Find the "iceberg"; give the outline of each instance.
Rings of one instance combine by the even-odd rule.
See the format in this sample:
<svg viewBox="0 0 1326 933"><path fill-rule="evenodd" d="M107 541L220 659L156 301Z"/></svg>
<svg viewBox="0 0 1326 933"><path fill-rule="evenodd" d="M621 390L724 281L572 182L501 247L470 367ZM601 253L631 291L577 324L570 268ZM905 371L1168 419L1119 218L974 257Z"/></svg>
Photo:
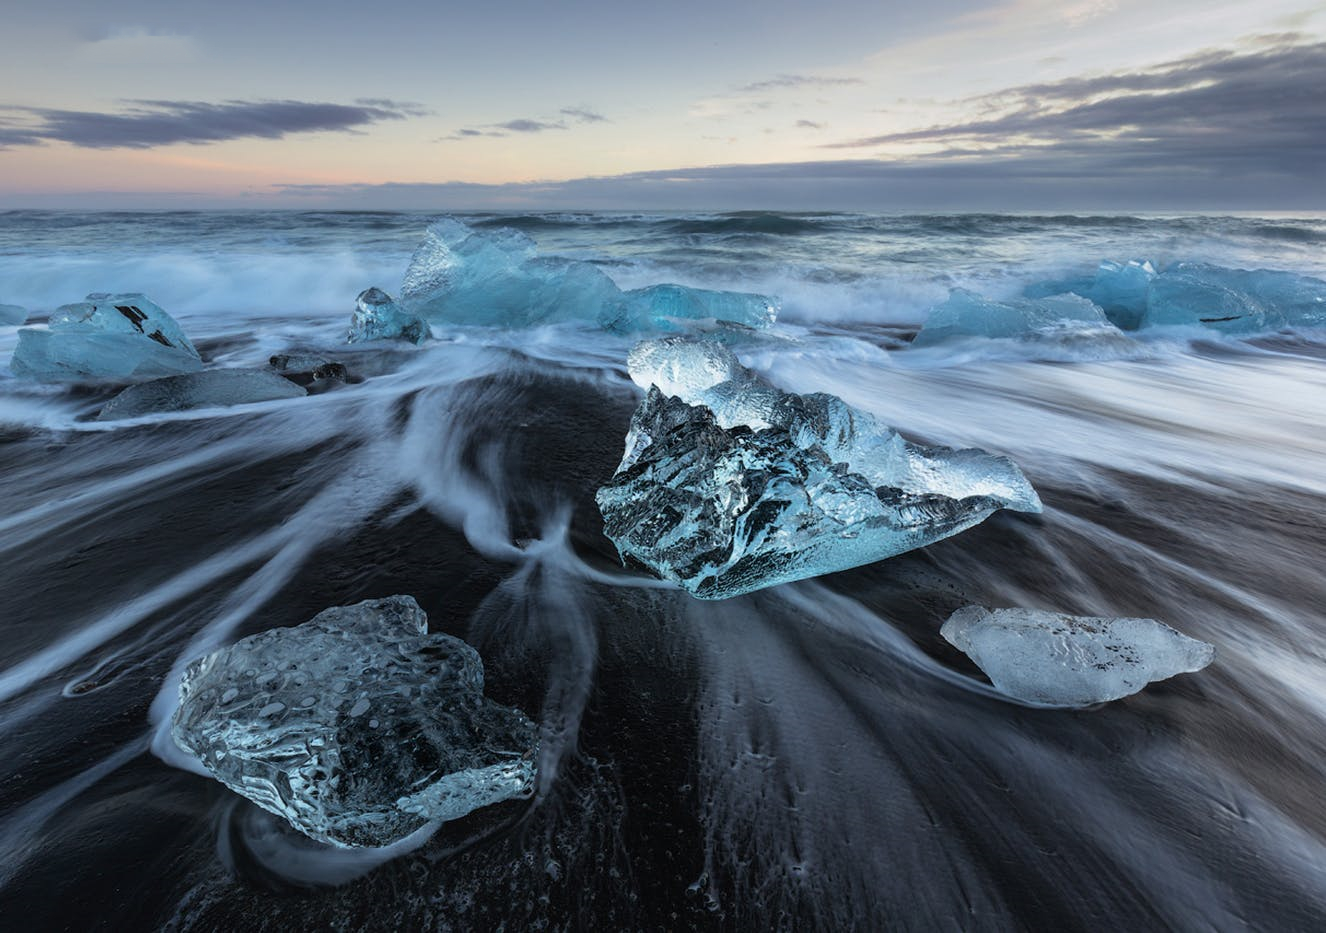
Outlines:
<svg viewBox="0 0 1326 933"><path fill-rule="evenodd" d="M19 342L10 364L15 375L42 381L61 381L95 379L134 380L201 371L201 356L179 326L162 308L140 293L107 294L94 292L83 302L61 306L51 315L47 329L27 328L19 330Z"/></svg>
<svg viewBox="0 0 1326 933"><path fill-rule="evenodd" d="M401 308L388 294L374 287L365 290L358 295L347 342L351 343L389 339L398 339L420 345L430 334L429 327L423 320Z"/></svg>
<svg viewBox="0 0 1326 933"><path fill-rule="evenodd" d="M999 508L1039 513L1041 501L1019 469L1010 461L983 451L917 446L874 418L827 394L796 395L779 390L739 364L718 342L666 338L635 348L631 376L641 383L660 370L672 376L673 397L653 383L633 416L620 466L596 496L606 532L623 556L676 583L698 598L719 599L877 561L946 538L982 521ZM736 375L716 382L734 367Z"/></svg>
<svg viewBox="0 0 1326 933"><path fill-rule="evenodd" d="M426 615L412 597L397 596L324 610L307 623L252 635L193 662L185 671L172 724L172 738L223 783L316 840L341 847L386 846L433 822L457 819L481 807L533 792L537 729L523 713L483 697L483 664L477 652L458 638L428 631Z"/></svg>
<svg viewBox="0 0 1326 933"><path fill-rule="evenodd" d="M996 301L965 289L954 289L943 303L931 308L923 326L912 343L912 347L923 348L958 339L972 338L1013 339L1050 345L1065 349L1098 345L1097 350L1112 346L1121 350L1134 346L1091 300L1075 294L1061 294L1032 299L1026 298Z"/></svg>
<svg viewBox="0 0 1326 933"><path fill-rule="evenodd" d="M1214 659L1214 646L1184 635L1155 619L1074 617L1053 612L1027 609L989 609L969 605L955 612L941 627L943 637L970 657L1000 692L1022 701L1065 707L1083 707L1131 696L1152 682L1205 668Z"/></svg>
<svg viewBox="0 0 1326 933"><path fill-rule="evenodd" d="M1151 281L1143 323L1148 326L1169 325L1201 325L1229 333L1247 333L1293 327L1326 327L1326 281L1282 271L1261 270L1245 271L1198 263L1180 263L1166 269Z"/></svg>
<svg viewBox="0 0 1326 933"><path fill-rule="evenodd" d="M21 325L26 321L27 315L27 310L20 306L9 304L0 304L0 325Z"/></svg>
<svg viewBox="0 0 1326 933"><path fill-rule="evenodd" d="M1052 281L1033 284L1024 291L1025 297L1035 299L1066 293L1076 294L1099 305L1110 322L1123 330L1135 330L1139 328L1146 310L1150 284L1157 272L1150 261L1132 260L1124 263L1106 260L1101 262L1092 278Z"/></svg>
<svg viewBox="0 0 1326 933"><path fill-rule="evenodd" d="M591 262L540 255L533 240L512 228L478 231L454 219L446 217L430 226L411 260L401 290L401 303L412 313L435 323L519 328L569 321L590 321L606 329L621 332L679 329L684 321L715 320L755 327L768 326L777 314L777 302L765 296L664 285L624 292L601 270Z"/></svg>
<svg viewBox="0 0 1326 933"><path fill-rule="evenodd" d="M304 397L307 391L292 381L269 371L256 369L223 369L161 378L130 386L110 400L97 416L99 421L125 419L152 413L173 412L208 407L218 407L281 399Z"/></svg>

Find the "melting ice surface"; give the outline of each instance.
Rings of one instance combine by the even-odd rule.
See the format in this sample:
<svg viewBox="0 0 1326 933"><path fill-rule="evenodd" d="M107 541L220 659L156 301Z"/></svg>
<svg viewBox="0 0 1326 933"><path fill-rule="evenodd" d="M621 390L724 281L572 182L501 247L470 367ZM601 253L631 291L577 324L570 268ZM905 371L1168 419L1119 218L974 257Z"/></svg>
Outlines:
<svg viewBox="0 0 1326 933"><path fill-rule="evenodd" d="M932 308L911 346L921 348L963 338L1015 339L1036 343L1043 351L1074 351L1075 358L1080 358L1082 350L1110 356L1127 355L1138 350L1138 344L1119 330L1094 301L1076 294L1059 294L1043 297L995 301L965 289L954 289L946 301Z"/></svg>
<svg viewBox="0 0 1326 933"><path fill-rule="evenodd" d="M160 378L128 387L105 405L97 417L103 421L135 417L150 413L180 411L206 407L225 406L306 396L306 390L292 381L273 372L255 369L223 369Z"/></svg>
<svg viewBox="0 0 1326 933"><path fill-rule="evenodd" d="M955 612L940 629L945 639L969 656L1001 692L1019 700L1068 707L1082 707L1118 699L1140 691L1149 683L1206 667L1214 657L1214 646L1182 634L1155 619L1074 617L1052 612L1027 609L989 609L969 605Z"/></svg>
<svg viewBox="0 0 1326 933"><path fill-rule="evenodd" d="M200 371L201 356L179 326L162 308L140 293L109 294L93 293L83 302L61 306L51 315L47 329L26 328L19 331L19 342L10 364L15 375L50 382L96 379L143 379Z"/></svg>
<svg viewBox="0 0 1326 933"><path fill-rule="evenodd" d="M358 295L347 341L351 343L388 339L397 339L420 345L429 335L429 327L424 321L401 308L388 294L374 287L363 291Z"/></svg>
<svg viewBox="0 0 1326 933"><path fill-rule="evenodd" d="M401 290L402 303L411 312L435 323L497 326L515 328L566 321L590 321L612 331L678 330L684 321L718 320L758 327L769 326L777 314L777 303L767 296L701 289L665 284L623 292L604 272L590 262L540 255L533 240L513 228L479 232L453 218L445 218L430 226L409 264Z"/></svg>
<svg viewBox="0 0 1326 933"><path fill-rule="evenodd" d="M1098 303L1113 322L1125 329L1171 325L1208 327L1228 333L1249 333L1293 327L1326 327L1326 281L1303 275L1281 271L1233 269L1206 263L1179 262L1157 273L1151 262L1135 261L1124 263L1109 261L1101 263L1094 277L1034 283L1024 291L1029 298L1037 298L1069 291Z"/></svg>
<svg viewBox="0 0 1326 933"><path fill-rule="evenodd" d="M672 338L644 342L630 356L632 379L651 388L633 416L621 465L596 497L609 535L622 554L677 582L698 598L717 599L865 564L938 541L982 521L1000 507L1039 513L1041 501L1019 469L1009 460L982 451L916 446L876 419L827 394L796 395L779 390L739 364L732 352L714 341ZM657 377L675 393L670 398L655 383Z"/></svg>
<svg viewBox="0 0 1326 933"><path fill-rule="evenodd" d="M390 845L431 822L456 819L480 807L530 793L535 773L536 728L520 711L494 703L483 696L483 664L477 652L456 637L428 633L426 615L411 596L396 596L325 610L305 624L256 634L193 662L185 673L171 730L177 745L194 755L223 783L316 840L346 847Z"/></svg>

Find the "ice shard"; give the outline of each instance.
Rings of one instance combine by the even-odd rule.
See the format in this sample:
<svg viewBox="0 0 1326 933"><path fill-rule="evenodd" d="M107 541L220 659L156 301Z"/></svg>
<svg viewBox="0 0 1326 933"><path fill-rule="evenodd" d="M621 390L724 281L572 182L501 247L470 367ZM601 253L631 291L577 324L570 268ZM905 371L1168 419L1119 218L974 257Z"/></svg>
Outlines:
<svg viewBox="0 0 1326 933"><path fill-rule="evenodd" d="M227 406L272 400L304 397L308 392L292 381L269 371L254 369L222 369L156 379L130 386L108 402L97 416L100 421L124 419L148 414Z"/></svg>
<svg viewBox="0 0 1326 933"><path fill-rule="evenodd" d="M1214 646L1184 635L1155 619L1075 617L1047 611L1015 608L990 610L969 605L955 612L940 629L943 637L970 657L999 691L1022 701L1067 707L1083 707L1114 700L1136 693L1152 682L1203 669L1214 659Z"/></svg>
<svg viewBox="0 0 1326 933"><path fill-rule="evenodd" d="M801 396L781 391L731 359L715 341L652 341L632 354L634 377L642 381L661 369L673 377L674 398L653 384L633 416L621 465L596 496L606 531L622 555L679 584L699 598L717 599L865 564L933 543L982 521L999 508L1040 512L1040 500L1019 469L1009 460L979 450L916 446L873 417L825 393ZM712 383L727 363L737 365L736 376Z"/></svg>
<svg viewBox="0 0 1326 933"><path fill-rule="evenodd" d="M270 356L269 361L270 369L285 378L313 392L350 380L350 375L344 364L312 353L283 353Z"/></svg>
<svg viewBox="0 0 1326 933"><path fill-rule="evenodd" d="M1023 292L1027 298L1042 298L1065 293L1077 294L1099 305L1110 322L1125 330L1134 330L1140 327L1146 310L1149 286L1156 273L1155 267L1147 260L1133 260L1123 263L1110 260L1100 262L1093 278L1035 283Z"/></svg>
<svg viewBox="0 0 1326 933"><path fill-rule="evenodd" d="M220 781L314 839L342 847L386 846L432 822L456 819L484 806L531 793L535 771L537 729L524 714L483 697L483 663L475 650L456 637L428 633L426 615L412 597L397 596L324 610L305 624L255 634L193 662L185 672L171 731L177 745L197 757Z"/></svg>
<svg viewBox="0 0 1326 933"><path fill-rule="evenodd" d="M1060 294L1037 298L1018 298L1005 301L995 301L965 289L953 289L947 300L931 309L912 346L922 348L960 339L978 338L1015 339L1046 355L1080 358L1084 355L1120 355L1136 351L1137 344L1122 333L1093 301L1075 294Z"/></svg>
<svg viewBox="0 0 1326 933"><path fill-rule="evenodd" d="M532 239L513 229L476 230L450 217L431 225L411 260L401 290L401 303L411 312L435 323L519 328L568 321L586 321L616 332L680 330L687 321L715 320L755 327L767 326L777 313L776 301L765 296L663 285L622 292L609 276L590 262L539 254Z"/></svg>
<svg viewBox="0 0 1326 933"><path fill-rule="evenodd" d="M96 379L137 380L199 371L203 367L200 355L179 326L161 307L139 293L110 294L94 293L83 302L62 306L51 315L47 328L26 328L19 331L19 342L10 364L15 375L50 382Z"/></svg>
<svg viewBox="0 0 1326 933"><path fill-rule="evenodd" d="M0 304L0 325L21 325L26 321L27 315L26 309L18 305L6 304Z"/></svg>
<svg viewBox="0 0 1326 933"><path fill-rule="evenodd" d="M1143 325L1199 325L1230 333L1248 333L1292 327L1326 327L1326 281L1283 271L1260 270L1246 271L1198 263L1180 263L1166 269L1151 281Z"/></svg>
<svg viewBox="0 0 1326 933"><path fill-rule="evenodd" d="M422 343L430 334L428 325L417 316L405 310L385 292L375 287L364 290L358 295L347 340L351 343L378 340L402 340L417 344Z"/></svg>

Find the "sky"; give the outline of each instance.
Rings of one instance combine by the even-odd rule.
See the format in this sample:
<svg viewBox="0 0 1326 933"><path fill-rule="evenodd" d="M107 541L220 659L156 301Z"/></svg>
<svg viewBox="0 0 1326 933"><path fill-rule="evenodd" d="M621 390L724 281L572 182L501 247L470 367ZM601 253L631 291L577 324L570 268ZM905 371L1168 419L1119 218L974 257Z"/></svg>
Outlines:
<svg viewBox="0 0 1326 933"><path fill-rule="evenodd" d="M162 0L21 0L6 11L0 73L0 208L284 207L369 209L1326 210L1326 2L1171 0L820 0L670 0L451 3L447 0L184 3Z"/></svg>

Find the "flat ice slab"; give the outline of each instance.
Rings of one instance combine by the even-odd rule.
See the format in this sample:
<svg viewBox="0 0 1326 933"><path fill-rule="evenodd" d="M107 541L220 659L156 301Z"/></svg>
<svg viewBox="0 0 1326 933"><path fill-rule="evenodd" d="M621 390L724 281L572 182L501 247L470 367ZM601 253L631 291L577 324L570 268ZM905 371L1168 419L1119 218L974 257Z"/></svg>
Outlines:
<svg viewBox="0 0 1326 933"><path fill-rule="evenodd" d="M104 406L98 416L98 420L105 421L136 417L147 414L190 410L199 408L227 406L272 400L304 397L308 392L293 381L266 370L248 369L223 369L161 378L128 387Z"/></svg>
<svg viewBox="0 0 1326 933"><path fill-rule="evenodd" d="M997 690L1022 701L1068 707L1083 707L1118 699L1138 692L1148 684L1181 673L1199 671L1212 662L1215 647L1182 634L1155 619L1076 617L1046 611L1016 608L991 610L970 605L955 612L940 629L944 638L968 655L987 675Z"/></svg>
<svg viewBox="0 0 1326 933"><path fill-rule="evenodd" d="M173 739L225 784L314 839L342 847L384 846L400 840L432 821L456 819L486 805L531 793L535 770L536 728L524 714L483 697L483 663L475 650L456 637L428 633L426 615L412 597L397 596L324 610L306 624L256 634L193 662L185 672L172 725Z"/></svg>

